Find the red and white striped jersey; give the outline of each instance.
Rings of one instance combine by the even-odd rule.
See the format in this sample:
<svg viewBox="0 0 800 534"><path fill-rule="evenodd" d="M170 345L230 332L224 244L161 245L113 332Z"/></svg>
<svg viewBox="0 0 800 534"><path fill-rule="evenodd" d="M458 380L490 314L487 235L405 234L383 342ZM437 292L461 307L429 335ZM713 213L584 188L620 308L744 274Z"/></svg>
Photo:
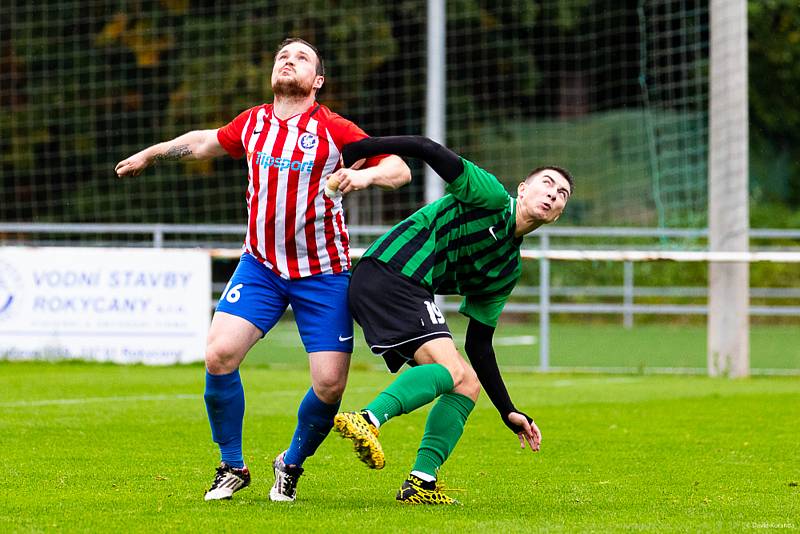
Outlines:
<svg viewBox="0 0 800 534"><path fill-rule="evenodd" d="M235 159L246 155L249 177L247 193L248 221L244 249L284 279L294 279L317 274L341 272L350 268L349 239L342 211L341 196L331 199L324 195L324 178L340 167L340 151L344 145L367 137L366 133L353 123L332 112L325 106L315 103L304 113L282 120L274 116L272 103L256 106L243 112L217 132L219 143ZM365 167L375 165L384 156L367 160Z"/></svg>

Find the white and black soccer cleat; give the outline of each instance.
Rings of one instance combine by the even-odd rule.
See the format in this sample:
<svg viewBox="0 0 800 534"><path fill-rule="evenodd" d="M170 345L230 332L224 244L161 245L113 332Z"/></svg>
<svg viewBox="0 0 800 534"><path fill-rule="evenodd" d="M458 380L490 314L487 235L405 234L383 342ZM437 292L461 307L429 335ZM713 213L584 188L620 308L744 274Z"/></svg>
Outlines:
<svg viewBox="0 0 800 534"><path fill-rule="evenodd" d="M275 482L270 491L270 497L271 501L279 501L288 502L295 501L296 497L296 489L298 480L305 470L300 466L286 465L283 460L285 453L284 451L275 458L273 465L275 477Z"/></svg>
<svg viewBox="0 0 800 534"><path fill-rule="evenodd" d="M213 482L210 488L205 494L205 501L215 500L230 499L235 492L250 485L251 478L249 470L246 466L242 468L236 468L231 466L225 462L221 462L218 468Z"/></svg>

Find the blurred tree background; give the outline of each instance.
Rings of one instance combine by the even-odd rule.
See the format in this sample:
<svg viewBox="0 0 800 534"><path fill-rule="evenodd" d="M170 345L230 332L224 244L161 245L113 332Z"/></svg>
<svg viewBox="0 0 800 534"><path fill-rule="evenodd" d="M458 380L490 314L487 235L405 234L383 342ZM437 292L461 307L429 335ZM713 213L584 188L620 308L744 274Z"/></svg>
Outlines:
<svg viewBox="0 0 800 534"><path fill-rule="evenodd" d="M302 36L322 51L328 76L318 99L375 135L421 134L425 122L426 14L425 1L288 0L278 1L231 0L44 1L6 0L0 8L0 221L216 223L238 223L244 219L246 175L242 162L225 158L199 163L161 164L134 180L118 180L112 171L116 162L146 146L193 129L218 128L248 107L271 100L269 77L276 45L287 36ZM580 193L567 215L569 224L605 224L703 226L708 54L708 3L700 0L625 0L611 4L601 0L538 0L522 1L452 0L447 3L447 143L505 179L508 186L543 159L568 165L576 173ZM750 0L751 213L754 226L799 226L800 184L800 99L795 88L800 81L800 3L788 0ZM414 162L415 183L398 193L368 192L351 213L362 223L390 223L421 204L422 169Z"/></svg>
<svg viewBox="0 0 800 534"><path fill-rule="evenodd" d="M751 158L751 218L753 226L800 227L800 124L800 95L795 88L800 80L800 3L792 0L751 0L748 4L749 46L749 79Z"/></svg>

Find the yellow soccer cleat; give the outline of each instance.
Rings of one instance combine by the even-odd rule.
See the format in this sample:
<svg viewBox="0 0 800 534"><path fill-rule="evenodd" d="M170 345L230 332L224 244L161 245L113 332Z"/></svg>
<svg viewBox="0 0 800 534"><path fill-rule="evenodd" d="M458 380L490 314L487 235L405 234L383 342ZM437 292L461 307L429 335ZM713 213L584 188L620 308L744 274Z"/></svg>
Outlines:
<svg viewBox="0 0 800 534"><path fill-rule="evenodd" d="M340 433L342 437L351 439L356 453L367 466L373 469L382 469L385 465L384 453L378 440L379 432L378 428L370 422L366 411L360 412L345 412L337 414L334 419L334 430Z"/></svg>
<svg viewBox="0 0 800 534"><path fill-rule="evenodd" d="M406 504L456 505L460 505L460 502L448 496L436 487L435 481L425 482L413 475L409 475L396 495L396 501Z"/></svg>

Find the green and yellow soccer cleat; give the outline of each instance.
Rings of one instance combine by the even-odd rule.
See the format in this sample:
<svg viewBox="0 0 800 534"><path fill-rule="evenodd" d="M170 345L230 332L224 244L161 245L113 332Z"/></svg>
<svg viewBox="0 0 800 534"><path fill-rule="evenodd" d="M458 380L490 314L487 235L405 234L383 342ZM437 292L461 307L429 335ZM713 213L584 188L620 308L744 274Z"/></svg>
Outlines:
<svg viewBox="0 0 800 534"><path fill-rule="evenodd" d="M453 505L460 505L460 502L448 496L438 489L435 481L425 482L413 475L409 475L396 495L396 500L402 503L409 504Z"/></svg>
<svg viewBox="0 0 800 534"><path fill-rule="evenodd" d="M343 438L351 439L356 453L362 462L372 469L382 469L385 464L384 454L378 438L379 430L370 422L366 411L360 412L345 412L337 414L334 419L334 430L340 433Z"/></svg>

